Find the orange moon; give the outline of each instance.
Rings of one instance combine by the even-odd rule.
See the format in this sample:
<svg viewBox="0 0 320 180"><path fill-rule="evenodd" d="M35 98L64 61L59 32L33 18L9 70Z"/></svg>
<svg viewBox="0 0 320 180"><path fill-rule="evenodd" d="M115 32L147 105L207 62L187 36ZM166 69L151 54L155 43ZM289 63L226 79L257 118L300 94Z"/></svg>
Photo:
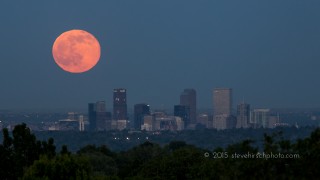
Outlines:
<svg viewBox="0 0 320 180"><path fill-rule="evenodd" d="M57 65L64 70L71 73L82 73L87 71L94 67L98 62L100 58L100 45L97 39L90 33L83 30L71 30L63 33L57 37L53 45L52 50L53 57Z"/></svg>

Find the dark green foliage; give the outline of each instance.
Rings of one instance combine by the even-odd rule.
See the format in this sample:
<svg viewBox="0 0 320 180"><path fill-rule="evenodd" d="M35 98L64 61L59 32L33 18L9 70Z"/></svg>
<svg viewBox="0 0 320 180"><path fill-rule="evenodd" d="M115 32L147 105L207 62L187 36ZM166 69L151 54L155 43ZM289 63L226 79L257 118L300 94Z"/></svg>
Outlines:
<svg viewBox="0 0 320 180"><path fill-rule="evenodd" d="M52 137L47 141L37 141L35 137L26 126L26 124L16 126L11 136L7 129L3 129L3 142L0 146L0 179L64 179L170 179L272 179L317 179L320 175L320 129L317 129L311 133L310 137L294 142L283 138L283 134L279 132L268 134L264 134L262 143L263 147L255 147L253 140L245 140L241 142L228 145L226 148L216 148L212 151L201 149L194 146L190 145L183 141L173 141L162 147L158 144L147 141L126 151L117 153L112 151L105 145L100 146L88 145L82 148L75 154L71 153L66 146L62 146L60 152L56 154L56 149ZM266 156L271 154L276 155L280 154L284 157L272 158ZM264 156L258 158L258 154L263 154ZM209 153L209 157L204 156L205 153ZM285 156L291 155L291 159Z"/></svg>
<svg viewBox="0 0 320 180"><path fill-rule="evenodd" d="M23 175L23 170L27 167L33 164L34 161L38 159L41 154L46 154L50 157L53 157L55 154L55 147L53 144L53 139L49 139L48 143L44 141L43 142L37 141L35 136L31 132L29 128L25 124L21 124L16 126L12 132L12 138L7 129L3 129L3 143L0 147L0 156L1 160L0 165L0 179L17 179Z"/></svg>
<svg viewBox="0 0 320 180"><path fill-rule="evenodd" d="M292 172L295 177L298 177L307 179L311 179L315 177L319 177L320 175L320 170L319 172L320 164L320 130L319 128L312 132L310 137L303 140L299 140L297 143L292 145L293 147L293 151L297 152L300 156L300 158L298 162L294 162L292 166Z"/></svg>
<svg viewBox="0 0 320 180"><path fill-rule="evenodd" d="M171 141L167 147L169 151L175 151L176 150L187 146L186 142L182 141L172 141L172 143Z"/></svg>
<svg viewBox="0 0 320 180"><path fill-rule="evenodd" d="M63 145L61 150L60 153L62 155L70 155L71 153L70 151L69 153L67 146L65 145Z"/></svg>
<svg viewBox="0 0 320 180"><path fill-rule="evenodd" d="M35 161L34 164L27 169L26 170L24 174L23 179L27 180L40 179L49 179L56 180L54 179L64 180L87 179L89 179L91 169L89 163L85 158L77 156L65 154L62 154L50 159L46 156L42 156L39 160Z"/></svg>
<svg viewBox="0 0 320 180"><path fill-rule="evenodd" d="M15 165L13 159L14 154L13 153L12 139L9 135L9 133L7 129L3 129L3 134L4 138L3 143L4 144L0 145L0 179L16 179L16 177L15 173L12 168L16 166Z"/></svg>
<svg viewBox="0 0 320 180"><path fill-rule="evenodd" d="M49 142L44 141L40 142L42 143L42 149L41 154L45 154L48 158L51 158L55 156L56 154L55 149L56 151L56 148L54 144L54 140L53 138L49 138L48 141Z"/></svg>
<svg viewBox="0 0 320 180"><path fill-rule="evenodd" d="M80 149L77 153L80 154L85 154L96 153L98 152L104 154L104 155L112 157L115 156L115 153L114 153L104 145L100 146L101 147L97 147L94 145L88 145Z"/></svg>
<svg viewBox="0 0 320 180"><path fill-rule="evenodd" d="M122 178L129 176L135 176L140 170L144 164L152 159L157 157L162 156L163 151L159 145L146 141L148 142L146 142L123 153L120 153L118 159L117 157L117 162L119 169L119 173L118 175Z"/></svg>
<svg viewBox="0 0 320 180"><path fill-rule="evenodd" d="M30 166L33 162L35 160L39 158L39 155L41 147L41 143L36 141L36 137L32 134L31 135L30 129L26 127L26 124L22 124L15 127L12 133L13 135L13 140L14 158L15 162L20 166Z"/></svg>
<svg viewBox="0 0 320 180"><path fill-rule="evenodd" d="M118 171L118 168L114 158L117 154L113 153L105 146L96 147L95 145L87 145L79 150L77 153L82 156L85 156L89 161L92 167L94 177L105 177L103 176L111 177L116 175Z"/></svg>
<svg viewBox="0 0 320 180"><path fill-rule="evenodd" d="M156 177L160 179L195 179L200 178L199 168L205 159L201 150L191 147L186 148L180 148L176 150L171 153L158 157L156 157L151 160L143 165L141 171L138 173L143 177L149 178Z"/></svg>

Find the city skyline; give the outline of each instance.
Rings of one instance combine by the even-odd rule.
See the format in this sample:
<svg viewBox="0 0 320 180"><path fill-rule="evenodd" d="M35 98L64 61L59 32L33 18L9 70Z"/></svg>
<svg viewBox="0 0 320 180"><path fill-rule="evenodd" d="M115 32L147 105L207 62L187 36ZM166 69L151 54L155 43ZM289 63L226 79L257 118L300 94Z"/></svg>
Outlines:
<svg viewBox="0 0 320 180"><path fill-rule="evenodd" d="M114 99L113 110L106 107L107 103L103 100L96 101L95 103L89 102L87 108L87 112L72 110L64 113L34 112L30 113L26 112L2 111L2 117L9 116L2 121L11 128L10 123L17 123L15 119L22 115L24 119L28 119L28 123L32 123L34 129L68 131L72 130L89 131L102 131L130 129L135 130L158 131L156 130L164 131L168 130L173 131L180 131L186 129L192 130L205 128L221 130L239 128L273 128L281 126L293 126L298 127L297 121L293 124L288 122L288 117L301 113L308 114L309 120L314 121L317 119L317 110L289 109L281 109L259 108L252 106L246 102L237 103L236 109L232 109L232 88L213 88L212 93L214 107L213 111L209 109L204 110L197 109L196 118L196 122L191 122L191 105L173 105L173 107L166 109L159 109L152 107L146 103L141 103L135 104L133 113L130 107L128 112L126 101L127 97L126 95L127 91L123 88L117 88L113 90ZM37 117L40 115L45 115L45 119L49 117L50 121L45 122ZM191 98L197 92L193 89L184 89L184 92L192 92ZM36 114L36 119L42 123L31 122ZM196 103L197 99L190 98ZM4 124L0 120L0 127ZM282 121L283 116L286 120ZM183 98L190 99L182 96Z"/></svg>
<svg viewBox="0 0 320 180"><path fill-rule="evenodd" d="M142 104L148 105L152 110L157 111L167 111L174 114L174 106L177 106L179 103L169 104L165 106L163 104L159 106L154 106L149 103L144 101L140 101L127 103L128 93L127 88L113 88L111 93L109 91L108 96L111 94L113 97L112 100L106 100L106 98L97 99L91 101L96 101L96 103L89 103L90 104L98 104L94 105L94 109L98 108L99 109L104 108L103 111L107 111L111 113L115 114L115 110L120 108L123 112L121 116L122 118L134 113L135 105ZM230 115L230 114L235 115L237 114L238 105L245 104L249 103L250 106L255 109L261 109L265 108L270 109L302 109L320 109L311 107L312 108L290 107L269 107L265 105L258 106L258 105L247 101L243 98L241 101L239 97L234 97L234 89L225 87L216 87L211 90L211 97L205 97L211 100L211 104L207 107L195 107L196 114L203 112L209 112L214 113L215 109L217 102L215 102L215 90L230 90L230 97L227 98L226 101L230 101L230 103L222 103L223 109L227 109L228 113L223 113ZM0 109L0 110L9 111L44 112L87 112L88 109L88 102L80 105L84 107L63 107L63 106L51 108L44 107L38 108L4 108ZM180 105L185 106L189 105L182 105L181 102L182 93L178 94L176 98L179 100L180 99ZM192 90L196 93L198 92L193 88L185 88L182 90ZM221 100L225 99L226 93L220 97ZM195 104L197 104L199 100L196 96L195 100ZM119 97L116 96L121 91L123 91ZM234 99L238 99L238 101L234 103ZM98 105L103 102L103 106ZM127 115L124 115L124 112L126 112ZM120 100L123 103L119 103ZM116 105L119 108L115 108ZM198 112L199 109L202 112ZM129 99L130 102L130 96ZM99 111L102 112L102 110Z"/></svg>
<svg viewBox="0 0 320 180"><path fill-rule="evenodd" d="M163 131L167 130L174 131L180 131L186 129L197 129L202 128L222 130L226 129L243 128L274 128L278 126L289 126L289 123L282 123L280 119L279 114L271 113L270 109L250 108L250 104L244 102L238 103L235 111L233 108L233 89L224 87L224 88L219 87L212 90L213 104L213 112L210 111L198 113L198 109L196 108L197 100L196 95L197 93L195 89L185 89L180 95L180 105L173 105L173 112L162 109L152 109L148 103L139 103L134 105L133 115L127 111L127 90L123 88L117 88L113 90L113 114L106 111L106 105L105 101L98 101L95 103L88 103L88 126L90 131L121 130L126 129L152 131ZM81 129L81 125L85 129L84 115L78 117L80 122L77 124L70 125L71 122L75 122L75 112L68 112L68 119L59 120L59 125L57 129L67 130L68 129Z"/></svg>
<svg viewBox="0 0 320 180"><path fill-rule="evenodd" d="M320 60L320 25L317 21L320 17L320 1L279 1L273 0L265 2L247 1L207 1L197 2L189 0L181 2L164 1L154 2L143 1L135 2L89 2L82 0L65 2L60 0L52 2L18 2L5 1L0 8L0 19L2 23L0 30L2 40L0 44L0 109L50 109L63 108L87 109L87 103L105 100L108 109L113 96L109 92L118 86L128 89L128 107L132 108L135 103L145 102L156 108L170 108L179 102L179 95L184 88L194 88L197 92L197 108L212 108L211 92L214 87L229 87L234 89L234 104L244 101L262 108L320 108L320 87L318 83ZM52 47L55 40L61 33L74 29L82 29L94 34L101 46L101 58L97 65L88 72L81 74L73 74L63 71L56 65L52 56Z"/></svg>

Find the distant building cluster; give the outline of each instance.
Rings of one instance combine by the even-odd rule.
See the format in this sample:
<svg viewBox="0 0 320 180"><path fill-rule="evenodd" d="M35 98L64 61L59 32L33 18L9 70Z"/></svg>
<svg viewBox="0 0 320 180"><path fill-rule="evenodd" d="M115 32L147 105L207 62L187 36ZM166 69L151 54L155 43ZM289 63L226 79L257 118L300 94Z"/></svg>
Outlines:
<svg viewBox="0 0 320 180"><path fill-rule="evenodd" d="M286 126L287 124L280 122L279 115L271 113L270 109L251 109L250 104L243 102L237 104L235 111L233 108L233 93L231 88L214 88L212 95L213 112L197 112L197 94L195 89L184 89L180 95L180 103L173 106L173 113L169 114L163 110L152 110L149 104L145 103L139 103L134 105L133 110L133 115L130 119L128 115L127 98L127 90L123 88L113 89L113 110L106 111L106 101L98 101L94 103L88 103L88 112L87 116L73 112L69 112L67 118L56 121L48 126L47 130L66 131L99 131L120 130L127 129L141 131L179 131L187 129L196 129L203 128L220 130L238 128L273 128L277 126ZM0 127L3 125L0 120Z"/></svg>
<svg viewBox="0 0 320 180"><path fill-rule="evenodd" d="M243 102L237 105L236 114L232 113L232 88L215 88L213 91L213 107L214 111L213 122L213 128L220 130L221 129L244 128L274 128L279 122L279 116L272 115L270 112L270 109L255 109L251 110L249 104Z"/></svg>
<svg viewBox="0 0 320 180"><path fill-rule="evenodd" d="M213 91L213 114L205 113L197 113L197 99L196 90L192 89L184 89L180 95L180 103L173 106L173 114L167 114L165 111L157 110L152 111L149 104L145 103L134 104L134 110L133 119L129 119L127 109L127 90L123 88L119 88L113 90L113 111L106 111L106 105L105 101L100 101L88 104L88 117L86 121L84 120L83 116L79 116L78 121L74 117L66 120L59 120L59 130L70 129L75 129L93 131L101 131L131 129L149 131L164 131L162 130L178 131L188 129L204 128L222 130L236 128L273 128L278 125L281 125L279 118L279 116L271 114L269 109L250 109L250 105L244 102L238 104L235 112L233 109L232 88L215 88Z"/></svg>

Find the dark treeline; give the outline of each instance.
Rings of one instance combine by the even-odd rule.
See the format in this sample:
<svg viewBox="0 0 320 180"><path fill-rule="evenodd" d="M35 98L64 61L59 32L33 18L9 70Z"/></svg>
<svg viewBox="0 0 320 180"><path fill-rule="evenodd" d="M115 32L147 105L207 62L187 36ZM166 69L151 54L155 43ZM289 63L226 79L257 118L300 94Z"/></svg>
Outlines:
<svg viewBox="0 0 320 180"><path fill-rule="evenodd" d="M85 145L76 152L69 152L67 145L57 149L53 138L40 141L36 137L24 123L16 126L11 134L7 129L3 129L3 141L0 147L0 179L8 179L12 180L19 179L135 179L314 179L319 177L320 173L319 169L320 165L320 129L316 129L306 138L293 141L284 138L281 132L263 135L262 148L253 145L251 140L245 140L241 142L231 144L224 148L206 149L201 148L190 145L183 141L173 141L163 146L147 141L125 151L116 152L110 150L107 146Z"/></svg>

